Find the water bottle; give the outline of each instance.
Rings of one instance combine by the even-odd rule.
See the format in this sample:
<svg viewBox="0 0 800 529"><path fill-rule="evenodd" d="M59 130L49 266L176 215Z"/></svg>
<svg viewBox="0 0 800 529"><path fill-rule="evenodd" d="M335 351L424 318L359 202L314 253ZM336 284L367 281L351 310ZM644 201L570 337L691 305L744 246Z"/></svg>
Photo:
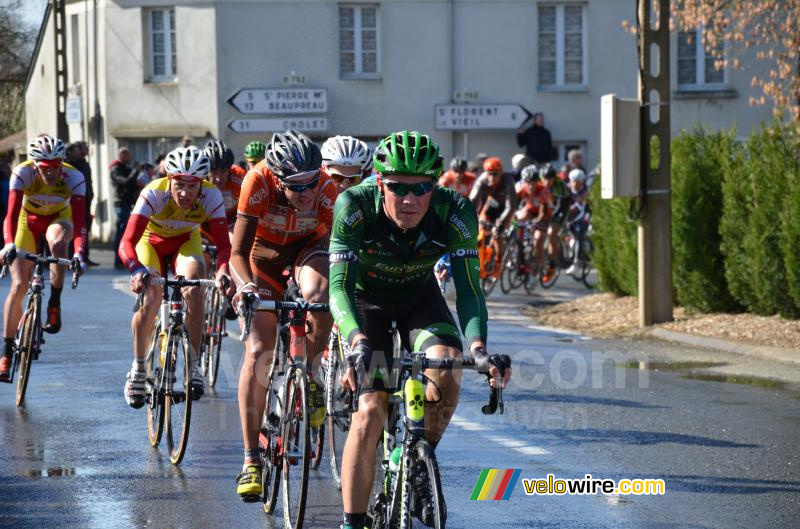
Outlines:
<svg viewBox="0 0 800 529"><path fill-rule="evenodd" d="M390 455L388 464L391 482L391 490L394 490L395 484L400 468L400 464L402 456L402 446L396 446L392 451Z"/></svg>

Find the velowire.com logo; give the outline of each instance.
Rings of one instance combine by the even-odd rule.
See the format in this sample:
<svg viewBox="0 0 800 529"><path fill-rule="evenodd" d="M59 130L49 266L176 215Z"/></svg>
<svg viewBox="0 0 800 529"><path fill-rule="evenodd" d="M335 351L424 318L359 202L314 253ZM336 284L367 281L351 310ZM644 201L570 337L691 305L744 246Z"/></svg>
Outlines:
<svg viewBox="0 0 800 529"><path fill-rule="evenodd" d="M520 477L521 469L483 469L471 494L470 500L508 500L510 497Z"/></svg>

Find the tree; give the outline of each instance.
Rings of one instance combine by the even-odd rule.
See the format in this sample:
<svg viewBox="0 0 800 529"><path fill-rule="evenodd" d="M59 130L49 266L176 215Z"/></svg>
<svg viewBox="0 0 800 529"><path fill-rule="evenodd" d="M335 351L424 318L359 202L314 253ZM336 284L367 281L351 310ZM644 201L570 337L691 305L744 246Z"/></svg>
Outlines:
<svg viewBox="0 0 800 529"><path fill-rule="evenodd" d="M23 4L21 0L0 0L0 7L0 61L0 138L7 136L24 128L24 96L23 92L29 65L36 39L37 29L23 21L20 12Z"/></svg>
<svg viewBox="0 0 800 529"><path fill-rule="evenodd" d="M742 68L742 57L747 52L754 51L756 61L766 62L768 74L764 78L753 76L752 85L760 88L763 93L761 97L751 97L750 104L755 105L765 105L769 99L773 104L776 117L793 120L796 124L800 124L800 0L672 0L672 28L687 31L702 27L704 44L708 50L719 50L721 41L726 43L725 56L717 56L717 67L726 66Z"/></svg>

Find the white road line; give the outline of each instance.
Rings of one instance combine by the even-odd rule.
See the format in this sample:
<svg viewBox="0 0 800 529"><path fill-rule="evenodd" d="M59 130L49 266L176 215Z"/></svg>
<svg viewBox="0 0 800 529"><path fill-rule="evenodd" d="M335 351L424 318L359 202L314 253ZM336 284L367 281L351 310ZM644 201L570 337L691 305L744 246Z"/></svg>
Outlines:
<svg viewBox="0 0 800 529"><path fill-rule="evenodd" d="M479 433L477 435L489 441L526 456L538 456L551 454L551 452L541 447L532 446L521 440L497 435L490 435ZM451 424L468 431L483 432L493 432L490 428L474 422L470 421L456 415L451 421Z"/></svg>

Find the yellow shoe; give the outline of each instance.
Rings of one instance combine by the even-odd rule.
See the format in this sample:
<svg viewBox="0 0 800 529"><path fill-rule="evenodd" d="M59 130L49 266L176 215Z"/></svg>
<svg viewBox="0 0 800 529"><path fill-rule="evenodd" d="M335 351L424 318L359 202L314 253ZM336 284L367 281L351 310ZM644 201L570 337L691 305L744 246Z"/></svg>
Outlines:
<svg viewBox="0 0 800 529"><path fill-rule="evenodd" d="M310 415L309 419L309 423L312 428L319 428L324 422L327 416L322 389L311 379L309 382L309 411Z"/></svg>
<svg viewBox="0 0 800 529"><path fill-rule="evenodd" d="M255 502L260 500L263 493L262 476L262 468L260 465L249 464L242 473L237 476L237 487L236 492L244 502Z"/></svg>

